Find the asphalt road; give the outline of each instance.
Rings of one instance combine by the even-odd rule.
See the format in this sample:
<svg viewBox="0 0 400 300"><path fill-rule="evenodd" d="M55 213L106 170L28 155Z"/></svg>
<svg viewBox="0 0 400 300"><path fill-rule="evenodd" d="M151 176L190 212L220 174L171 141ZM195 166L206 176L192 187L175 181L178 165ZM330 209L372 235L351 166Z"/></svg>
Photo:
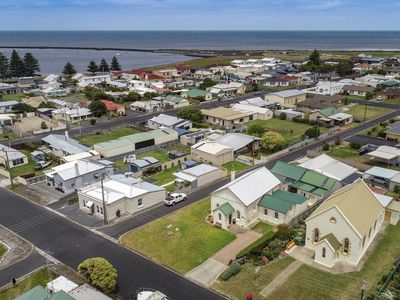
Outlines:
<svg viewBox="0 0 400 300"><path fill-rule="evenodd" d="M180 203L173 207L159 206L142 213L137 214L131 218L101 230L104 233L114 238L118 238L124 233L130 230L134 229L190 204L196 202L209 196L210 193L225 184L231 179L227 178L223 178L204 187L201 187L191 192L188 196L188 200ZM353 128L339 134L331 136L318 142L292 151L278 158L270 160L264 165L268 168L272 168L276 161L280 160L288 162L292 161L300 157L305 155L307 151L319 147L325 142L329 142L338 137L345 139L354 136L370 127L374 126L382 121L390 119L396 116L400 113L400 110L396 110L386 115L360 125L360 126ZM250 171L247 170L240 174Z"/></svg>
<svg viewBox="0 0 400 300"><path fill-rule="evenodd" d="M384 138L375 137L362 135L356 135L351 137L347 140L350 142L356 143L361 145L372 144L380 146L384 145L394 147L399 143L397 142L387 140Z"/></svg>
<svg viewBox="0 0 400 300"><path fill-rule="evenodd" d="M127 299L140 287L148 287L160 290L175 300L186 299L224 299L208 289L203 288L175 273L98 235L46 209L36 205L25 199L5 189L1 189L0 206L4 208L0 210L0 223L7 228L23 237L39 248L46 251L55 258L74 269L86 258L99 256L108 259L118 271L118 280L119 294ZM10 280L10 278L2 278L0 283L4 280ZM5 277L10 277L6 273Z"/></svg>

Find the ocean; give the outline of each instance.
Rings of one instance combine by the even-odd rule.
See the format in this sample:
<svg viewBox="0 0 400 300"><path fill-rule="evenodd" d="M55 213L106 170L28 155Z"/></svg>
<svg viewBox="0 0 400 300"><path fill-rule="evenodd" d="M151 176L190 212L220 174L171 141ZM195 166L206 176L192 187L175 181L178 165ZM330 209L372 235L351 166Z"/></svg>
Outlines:
<svg viewBox="0 0 400 300"><path fill-rule="evenodd" d="M40 46L55 47L83 47L137 49L199 49L228 50L303 49L338 50L400 50L400 31L395 31L0 31L0 51L3 46L36 47ZM116 51L54 50L31 50L36 54L40 61L43 73L52 72L60 72L66 61L76 64L79 71L84 71L89 60L94 58L97 62L103 57L109 60L114 55ZM137 68L169 63L190 59L186 56L169 54L134 52L125 52L117 51L121 53L120 60L124 68Z"/></svg>

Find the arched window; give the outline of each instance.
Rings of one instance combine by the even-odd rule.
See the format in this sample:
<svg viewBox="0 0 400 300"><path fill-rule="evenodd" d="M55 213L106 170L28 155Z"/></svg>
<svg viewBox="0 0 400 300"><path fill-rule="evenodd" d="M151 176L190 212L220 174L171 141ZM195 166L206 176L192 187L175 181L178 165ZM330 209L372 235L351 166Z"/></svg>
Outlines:
<svg viewBox="0 0 400 300"><path fill-rule="evenodd" d="M237 219L240 219L240 212L241 211L237 210Z"/></svg>
<svg viewBox="0 0 400 300"><path fill-rule="evenodd" d="M322 257L325 258L326 256L326 249L324 246L322 249Z"/></svg>
<svg viewBox="0 0 400 300"><path fill-rule="evenodd" d="M222 217L220 212L218 215L219 221L221 221Z"/></svg>
<svg viewBox="0 0 400 300"><path fill-rule="evenodd" d="M319 238L320 232L318 228L314 229L314 242L318 242L319 240Z"/></svg>
<svg viewBox="0 0 400 300"><path fill-rule="evenodd" d="M349 249L350 243L348 238L345 238L343 244L343 254L348 255L349 251Z"/></svg>

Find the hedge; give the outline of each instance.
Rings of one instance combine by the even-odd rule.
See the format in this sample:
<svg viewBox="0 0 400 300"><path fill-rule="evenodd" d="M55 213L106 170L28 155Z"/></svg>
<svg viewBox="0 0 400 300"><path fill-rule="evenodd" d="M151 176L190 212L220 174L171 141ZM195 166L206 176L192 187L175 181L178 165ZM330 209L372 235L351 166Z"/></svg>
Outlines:
<svg viewBox="0 0 400 300"><path fill-rule="evenodd" d="M241 266L239 264L233 263L235 264L231 264L221 275L221 279L225 281L229 280L231 277L237 274L241 271Z"/></svg>
<svg viewBox="0 0 400 300"><path fill-rule="evenodd" d="M258 252L258 248L260 253L262 253L263 249L273 240L275 239L275 233L274 231L270 231L259 239L255 241L251 244L241 251L239 253L237 256L237 259L247 256L253 255L252 254L252 252Z"/></svg>

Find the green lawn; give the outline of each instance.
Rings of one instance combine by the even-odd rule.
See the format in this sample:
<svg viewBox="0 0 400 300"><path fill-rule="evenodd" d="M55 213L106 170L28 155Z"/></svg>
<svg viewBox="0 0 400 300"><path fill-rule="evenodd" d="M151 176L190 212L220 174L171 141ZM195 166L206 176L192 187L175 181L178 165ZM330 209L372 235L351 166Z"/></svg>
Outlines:
<svg viewBox="0 0 400 300"><path fill-rule="evenodd" d="M365 280L367 294L373 292L382 276L389 273L393 264L400 252L400 225L389 225L384 235L377 246L371 254L360 272L355 272L336 275L321 271L306 265L301 267L284 283L276 290L272 293L269 299L344 299L359 299L360 295L360 283Z"/></svg>
<svg viewBox="0 0 400 300"><path fill-rule="evenodd" d="M168 154L169 153L155 150L150 150L152 151L143 152L145 153L137 154L136 156L139 160L139 158L148 157L153 157L160 161L162 163L170 160L168 156Z"/></svg>
<svg viewBox="0 0 400 300"><path fill-rule="evenodd" d="M264 235L271 231L276 231L276 228L272 225L268 224L264 222L258 222L253 228L252 226L252 230L262 234Z"/></svg>
<svg viewBox="0 0 400 300"><path fill-rule="evenodd" d="M233 162L229 162L221 165L226 169L227 169L228 173L227 175L230 176L231 171L234 170L238 173L247 169L251 167L250 165L243 163L239 161L231 161Z"/></svg>
<svg viewBox="0 0 400 300"><path fill-rule="evenodd" d="M172 167L165 170L159 173L152 176L150 177L156 180L155 184L160 186L168 183L175 180L175 176L172 174L176 172L180 169L180 165L179 165Z"/></svg>
<svg viewBox="0 0 400 300"><path fill-rule="evenodd" d="M390 100L386 100L382 101L383 103L390 104L400 105L400 100L388 99Z"/></svg>
<svg viewBox="0 0 400 300"><path fill-rule="evenodd" d="M132 134L139 133L140 131L136 129L132 128L124 127L123 128L119 128L114 130L100 133L99 134L85 135L77 137L76 138L79 142L86 145L91 146L95 144L120 138L120 137Z"/></svg>
<svg viewBox="0 0 400 300"><path fill-rule="evenodd" d="M295 142L300 141L306 130L312 127L311 125L284 120L276 119L275 118L268 120L256 120L248 122L247 125L249 126L252 124L259 124L263 125L265 129L277 132L281 134L285 138L286 143L290 144ZM326 131L326 128L320 128L321 132L322 133Z"/></svg>
<svg viewBox="0 0 400 300"><path fill-rule="evenodd" d="M18 94L4 95L2 96L1 100L4 101L9 101L13 100L20 101L21 99L26 97L27 96L23 93L16 93Z"/></svg>
<svg viewBox="0 0 400 300"><path fill-rule="evenodd" d="M17 282L16 288L11 287L4 289L0 291L0 299L5 300L12 300L38 285L45 286L48 282L56 278L57 276L56 274L43 268L42 268L20 282Z"/></svg>
<svg viewBox="0 0 400 300"><path fill-rule="evenodd" d="M386 127L378 125L371 128L370 128L366 130L361 133L362 135L374 137L378 137L378 132L382 130L385 130L386 128ZM375 128L375 130L374 131L371 129ZM370 132L370 134L367 133Z"/></svg>
<svg viewBox="0 0 400 300"><path fill-rule="evenodd" d="M202 263L222 248L235 239L235 235L224 230L215 227L206 223L206 217L209 213L210 207L210 199L206 199L198 202L188 207L179 210L168 216L163 217L140 228L124 235L121 240L122 244L139 252L181 273L185 273L189 271Z"/></svg>
<svg viewBox="0 0 400 300"><path fill-rule="evenodd" d="M21 175L32 173L35 173L36 175L43 174L45 170L47 170L56 165L57 164L53 162L50 166L45 169L39 171L35 171L36 162L35 162L31 159L31 155L29 150L23 150L25 149L19 150L19 151L25 154L28 158L28 164L11 168L10 172L13 178L17 177Z"/></svg>
<svg viewBox="0 0 400 300"><path fill-rule="evenodd" d="M361 96L353 95L346 95L341 97L344 99L347 98L347 99L352 100L366 100L365 97Z"/></svg>
<svg viewBox="0 0 400 300"><path fill-rule="evenodd" d="M224 281L220 279L215 282L212 288L224 294L230 298L239 300L246 299L247 294L251 293L254 300L261 299L266 299L259 295L259 292L275 278L280 273L295 260L289 256L284 258L275 260L268 265L260 267L260 271L255 275L255 270L256 267L251 264L245 264L239 274L235 275L227 281ZM282 299L286 299L284 296Z"/></svg>
<svg viewBox="0 0 400 300"><path fill-rule="evenodd" d="M367 109L366 120L368 120L376 118L380 116L388 113L392 111L392 109L377 107L367 106ZM365 105L355 105L349 110L345 112L352 115L356 118L360 120L364 120L365 109Z"/></svg>
<svg viewBox="0 0 400 300"><path fill-rule="evenodd" d="M6 253L7 249L4 245L0 243L0 258Z"/></svg>

